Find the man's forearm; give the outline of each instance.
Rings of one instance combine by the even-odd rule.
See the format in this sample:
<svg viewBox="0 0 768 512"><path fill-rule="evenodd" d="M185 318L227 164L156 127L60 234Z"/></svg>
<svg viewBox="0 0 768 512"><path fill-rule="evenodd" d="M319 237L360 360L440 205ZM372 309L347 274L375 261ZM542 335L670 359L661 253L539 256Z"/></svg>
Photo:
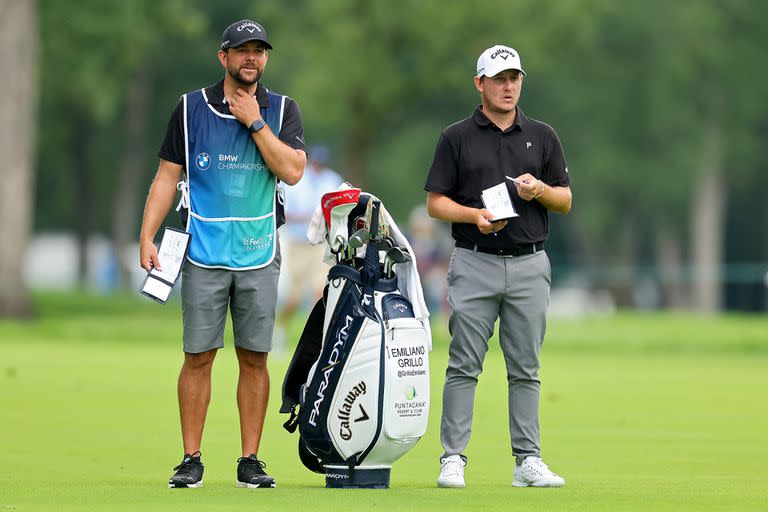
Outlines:
<svg viewBox="0 0 768 512"><path fill-rule="evenodd" d="M541 195L537 199L546 209L557 213L566 214L570 211L572 202L572 194L569 187L553 186L545 185Z"/></svg>
<svg viewBox="0 0 768 512"><path fill-rule="evenodd" d="M284 143L277 137L266 126L252 135L267 166L280 180L289 185L294 185L299 182L303 174L306 161L306 156L303 151L294 149Z"/></svg>
<svg viewBox="0 0 768 512"><path fill-rule="evenodd" d="M444 195L432 192L429 192L428 196L427 207L428 212L431 217L441 220L454 223L466 223L475 224L477 216L478 209L461 205Z"/></svg>
<svg viewBox="0 0 768 512"><path fill-rule="evenodd" d="M177 184L181 177L182 166L161 160L157 173L150 187L149 193L146 201L140 234L140 242L147 241L151 242L171 208L176 196Z"/></svg>
<svg viewBox="0 0 768 512"><path fill-rule="evenodd" d="M176 191L175 183L173 187L156 179L152 185L146 202L140 234L140 241L152 241L159 228L170 210L172 206Z"/></svg>

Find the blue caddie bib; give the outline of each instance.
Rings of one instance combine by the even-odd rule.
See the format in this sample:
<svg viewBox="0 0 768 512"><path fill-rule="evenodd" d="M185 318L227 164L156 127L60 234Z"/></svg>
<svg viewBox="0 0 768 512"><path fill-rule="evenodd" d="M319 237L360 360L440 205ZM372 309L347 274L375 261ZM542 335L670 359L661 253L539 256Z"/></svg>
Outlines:
<svg viewBox="0 0 768 512"><path fill-rule="evenodd" d="M184 94L184 125L187 160L186 177L189 211L187 229L192 235L188 258L193 263L201 267L240 270L256 269L269 265L274 258L276 250L276 207L275 203L277 179L267 167L249 131L234 116L221 114L208 105L204 89ZM261 108L262 116L273 133L279 134L285 97L269 91L269 108Z"/></svg>

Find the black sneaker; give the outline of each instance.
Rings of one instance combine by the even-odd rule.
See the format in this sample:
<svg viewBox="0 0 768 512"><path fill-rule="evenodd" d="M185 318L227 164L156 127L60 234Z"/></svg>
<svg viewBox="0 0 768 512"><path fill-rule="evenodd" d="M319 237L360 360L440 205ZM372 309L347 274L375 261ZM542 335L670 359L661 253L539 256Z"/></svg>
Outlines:
<svg viewBox="0 0 768 512"><path fill-rule="evenodd" d="M201 461L201 454L199 451L192 454L185 454L181 463L173 469L177 472L168 481L168 488L197 488L203 485L203 477L204 467Z"/></svg>
<svg viewBox="0 0 768 512"><path fill-rule="evenodd" d="M274 478L266 474L264 470L266 464L262 461L258 460L254 453L247 457L242 457L237 460L238 464L237 471L237 487L258 488L274 488L276 485Z"/></svg>

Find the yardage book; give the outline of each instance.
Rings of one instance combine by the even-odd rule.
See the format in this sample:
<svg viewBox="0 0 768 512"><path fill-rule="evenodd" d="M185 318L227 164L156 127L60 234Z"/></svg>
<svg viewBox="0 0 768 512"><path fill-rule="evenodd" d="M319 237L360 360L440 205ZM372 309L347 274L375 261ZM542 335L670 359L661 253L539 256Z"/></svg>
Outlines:
<svg viewBox="0 0 768 512"><path fill-rule="evenodd" d="M481 191L481 198L485 208L495 217L490 222L505 220L519 216L515 210L510 197L505 182Z"/></svg>
<svg viewBox="0 0 768 512"><path fill-rule="evenodd" d="M161 303L165 304L179 276L186 257L191 237L191 233L172 228L166 227L158 251L158 257L162 271L153 268L147 275L140 289L141 293Z"/></svg>

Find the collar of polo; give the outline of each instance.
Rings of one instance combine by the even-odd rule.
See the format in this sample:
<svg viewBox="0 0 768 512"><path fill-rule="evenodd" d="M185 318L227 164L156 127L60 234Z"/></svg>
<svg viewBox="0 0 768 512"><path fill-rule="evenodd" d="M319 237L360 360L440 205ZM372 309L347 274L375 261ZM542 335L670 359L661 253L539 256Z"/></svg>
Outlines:
<svg viewBox="0 0 768 512"><path fill-rule="evenodd" d="M496 126L482 111L482 105L478 105L473 114L473 119L476 124L481 127ZM515 123L505 131L511 131L515 129L522 131L527 123L527 118L519 106L516 106L516 110Z"/></svg>

